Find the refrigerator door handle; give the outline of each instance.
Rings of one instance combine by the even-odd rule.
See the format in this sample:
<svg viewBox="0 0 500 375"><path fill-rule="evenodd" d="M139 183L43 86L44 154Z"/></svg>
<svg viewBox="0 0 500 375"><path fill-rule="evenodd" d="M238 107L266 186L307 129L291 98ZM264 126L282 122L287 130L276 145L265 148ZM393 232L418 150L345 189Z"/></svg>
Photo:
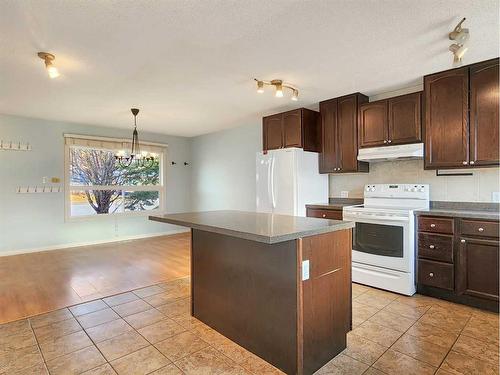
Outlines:
<svg viewBox="0 0 500 375"><path fill-rule="evenodd" d="M274 187L274 176L275 158L273 154L271 165L271 176L270 180L271 188L271 201L273 209L276 208L275 198Z"/></svg>

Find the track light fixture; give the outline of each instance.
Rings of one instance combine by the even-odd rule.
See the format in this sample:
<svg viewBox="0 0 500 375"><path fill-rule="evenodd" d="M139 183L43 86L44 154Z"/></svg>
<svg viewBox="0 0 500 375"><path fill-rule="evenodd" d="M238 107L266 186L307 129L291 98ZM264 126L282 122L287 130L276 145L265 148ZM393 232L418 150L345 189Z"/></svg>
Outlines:
<svg viewBox="0 0 500 375"><path fill-rule="evenodd" d="M449 46L449 50L453 53L454 57L454 63L459 63L462 59L468 48L467 43L470 37L469 30L465 28L462 28L462 24L467 19L464 17L458 24L453 31L449 33L449 39L456 42Z"/></svg>
<svg viewBox="0 0 500 375"><path fill-rule="evenodd" d="M46 69L50 78L56 78L60 75L57 68L54 64L55 56L52 54L45 52L38 52L38 57L44 60Z"/></svg>
<svg viewBox="0 0 500 375"><path fill-rule="evenodd" d="M269 81L260 80L255 78L257 85L257 93L264 93L264 86L275 86L275 97L284 97L283 89L286 88L292 91L292 95L291 100L297 101L298 99L299 92L297 88L285 83L281 80L277 79Z"/></svg>

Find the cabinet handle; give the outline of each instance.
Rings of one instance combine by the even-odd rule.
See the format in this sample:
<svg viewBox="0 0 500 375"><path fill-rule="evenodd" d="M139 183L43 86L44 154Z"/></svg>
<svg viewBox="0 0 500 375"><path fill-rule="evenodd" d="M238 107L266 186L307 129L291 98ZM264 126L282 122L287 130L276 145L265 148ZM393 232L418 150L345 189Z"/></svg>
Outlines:
<svg viewBox="0 0 500 375"><path fill-rule="evenodd" d="M429 275L431 278L434 277L434 273L432 272L430 272Z"/></svg>
<svg viewBox="0 0 500 375"><path fill-rule="evenodd" d="M325 218L326 218L326 214L322 214L322 217Z"/></svg>
<svg viewBox="0 0 500 375"><path fill-rule="evenodd" d="M340 171L341 169L339 166L338 170Z"/></svg>
<svg viewBox="0 0 500 375"><path fill-rule="evenodd" d="M387 140L384 140L383 142L384 144L387 143Z"/></svg>
<svg viewBox="0 0 500 375"><path fill-rule="evenodd" d="M463 165L467 165L468 164L467 161L463 161L462 163Z"/></svg>
<svg viewBox="0 0 500 375"><path fill-rule="evenodd" d="M392 143L392 140L389 140L386 142L391 143Z"/></svg>
<svg viewBox="0 0 500 375"><path fill-rule="evenodd" d="M433 245L429 245L429 246L430 249L434 249L436 247Z"/></svg>
<svg viewBox="0 0 500 375"><path fill-rule="evenodd" d="M478 229L479 232L483 232L484 230L485 229L481 227L479 228Z"/></svg>
<svg viewBox="0 0 500 375"><path fill-rule="evenodd" d="M436 226L437 225L433 223L431 224L430 225L431 228L435 228Z"/></svg>
<svg viewBox="0 0 500 375"><path fill-rule="evenodd" d="M464 239L463 239L459 242L464 243L467 241Z"/></svg>
<svg viewBox="0 0 500 375"><path fill-rule="evenodd" d="M470 164L473 165L476 163L474 161L470 161Z"/></svg>

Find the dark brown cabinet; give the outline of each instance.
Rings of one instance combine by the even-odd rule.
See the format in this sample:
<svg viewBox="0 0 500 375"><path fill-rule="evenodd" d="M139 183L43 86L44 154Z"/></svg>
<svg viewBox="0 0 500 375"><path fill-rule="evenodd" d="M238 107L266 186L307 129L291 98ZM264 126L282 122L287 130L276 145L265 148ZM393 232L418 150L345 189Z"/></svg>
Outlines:
<svg viewBox="0 0 500 375"><path fill-rule="evenodd" d="M368 98L361 94L358 93L320 102L321 132L321 142L322 146L319 161L319 165L320 173L364 172L368 172L368 163L357 161L358 147L358 109L360 104L367 102Z"/></svg>
<svg viewBox="0 0 500 375"><path fill-rule="evenodd" d="M414 93L363 104L359 108L359 143L360 147L373 147L421 142L421 93Z"/></svg>
<svg viewBox="0 0 500 375"><path fill-rule="evenodd" d="M499 134L498 130L499 112L499 91L498 58L484 62L461 68L430 75L424 77L424 87L425 97L424 106L425 156L425 169L450 168L460 168L480 166L493 166L499 164Z"/></svg>
<svg viewBox="0 0 500 375"><path fill-rule="evenodd" d="M298 109L265 117L263 119L263 151L292 147L302 148L307 151L320 152L319 114L317 112L303 108Z"/></svg>
<svg viewBox="0 0 500 375"><path fill-rule="evenodd" d="M341 209L324 209L312 208L306 207L306 216L309 217L322 218L336 220L343 220L343 210Z"/></svg>

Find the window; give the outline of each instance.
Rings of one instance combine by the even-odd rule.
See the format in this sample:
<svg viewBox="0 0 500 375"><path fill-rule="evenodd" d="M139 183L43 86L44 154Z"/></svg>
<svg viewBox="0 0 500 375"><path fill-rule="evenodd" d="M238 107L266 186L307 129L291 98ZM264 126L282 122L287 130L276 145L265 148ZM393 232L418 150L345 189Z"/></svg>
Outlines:
<svg viewBox="0 0 500 375"><path fill-rule="evenodd" d="M141 150L156 154L158 157L151 167L138 166L134 163L128 167L122 167L114 160L117 151L131 147L124 142L106 140L78 138L75 136L66 138L66 218L83 218L114 215L143 215L155 210L162 210L164 205L163 160L166 149L141 143Z"/></svg>

